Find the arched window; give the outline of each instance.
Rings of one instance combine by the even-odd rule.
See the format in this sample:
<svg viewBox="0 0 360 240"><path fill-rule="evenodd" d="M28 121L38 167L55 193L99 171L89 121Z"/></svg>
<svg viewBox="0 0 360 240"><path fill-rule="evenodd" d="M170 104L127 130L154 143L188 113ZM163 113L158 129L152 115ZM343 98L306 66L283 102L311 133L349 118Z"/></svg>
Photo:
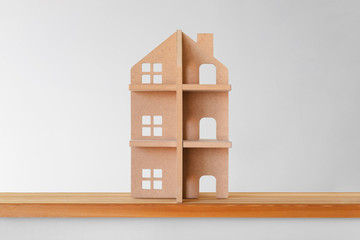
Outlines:
<svg viewBox="0 0 360 240"><path fill-rule="evenodd" d="M201 119L200 118L199 129L199 138L202 139L216 139L216 120L213 118L205 117Z"/></svg>
<svg viewBox="0 0 360 240"><path fill-rule="evenodd" d="M216 69L215 65L211 64L202 64L201 66L200 64L199 75L199 84L216 84Z"/></svg>
<svg viewBox="0 0 360 240"><path fill-rule="evenodd" d="M199 181L199 192L216 192L216 178L213 176L209 175L205 175L201 177Z"/></svg>

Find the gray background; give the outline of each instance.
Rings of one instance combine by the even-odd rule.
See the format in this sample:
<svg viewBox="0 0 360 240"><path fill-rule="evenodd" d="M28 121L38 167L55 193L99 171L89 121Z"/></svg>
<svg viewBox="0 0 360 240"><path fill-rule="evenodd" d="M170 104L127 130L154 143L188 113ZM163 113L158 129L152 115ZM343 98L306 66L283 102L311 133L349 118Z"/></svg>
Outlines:
<svg viewBox="0 0 360 240"><path fill-rule="evenodd" d="M360 191L359 158L360 150L360 80L360 1L127 1L25 1L0 1L0 192L30 191L72 191L125 192L130 190L130 154L128 144L130 136L130 95L128 91L131 67L178 28L196 40L196 32L213 32L215 36L215 56L228 67L233 90L230 94L230 137L234 144L230 152L230 191ZM123 237L138 239L187 239L205 237L212 239L226 237L230 239L337 239L341 238L358 239L360 222L356 219L160 219L0 219L0 239L119 239Z"/></svg>

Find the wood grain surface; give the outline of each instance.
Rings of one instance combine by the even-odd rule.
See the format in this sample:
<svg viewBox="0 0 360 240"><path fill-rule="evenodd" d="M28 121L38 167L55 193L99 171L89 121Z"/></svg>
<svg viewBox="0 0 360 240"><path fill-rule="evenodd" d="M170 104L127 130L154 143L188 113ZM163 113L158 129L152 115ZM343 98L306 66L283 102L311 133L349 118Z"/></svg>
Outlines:
<svg viewBox="0 0 360 240"><path fill-rule="evenodd" d="M199 199L184 199L184 203L176 203L176 199L132 199L129 193L0 193L0 217L250 217L273 218L360 218L360 193L230 193L228 199L216 199L214 193L209 193L201 194Z"/></svg>

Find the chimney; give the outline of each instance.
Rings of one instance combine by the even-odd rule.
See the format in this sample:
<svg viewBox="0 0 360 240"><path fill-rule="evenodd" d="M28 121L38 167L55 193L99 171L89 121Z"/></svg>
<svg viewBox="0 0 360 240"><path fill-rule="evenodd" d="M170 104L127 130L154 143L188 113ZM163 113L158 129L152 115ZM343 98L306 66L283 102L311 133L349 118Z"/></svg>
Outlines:
<svg viewBox="0 0 360 240"><path fill-rule="evenodd" d="M206 52L212 56L213 56L213 34L211 33L198 33L197 36L197 45Z"/></svg>

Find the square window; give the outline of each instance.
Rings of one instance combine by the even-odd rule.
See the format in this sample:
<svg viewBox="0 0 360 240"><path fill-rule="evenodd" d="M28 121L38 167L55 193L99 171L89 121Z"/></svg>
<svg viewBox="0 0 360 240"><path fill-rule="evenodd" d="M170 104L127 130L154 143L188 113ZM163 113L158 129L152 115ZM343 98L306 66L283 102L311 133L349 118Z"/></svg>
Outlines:
<svg viewBox="0 0 360 240"><path fill-rule="evenodd" d="M142 84L150 84L150 75L142 75Z"/></svg>
<svg viewBox="0 0 360 240"><path fill-rule="evenodd" d="M161 125L162 123L162 116L154 116L154 124L157 125Z"/></svg>
<svg viewBox="0 0 360 240"><path fill-rule="evenodd" d="M153 72L162 72L162 64L160 63L154 63L153 66Z"/></svg>
<svg viewBox="0 0 360 240"><path fill-rule="evenodd" d="M149 127L143 127L142 130L142 136L151 136L151 128Z"/></svg>
<svg viewBox="0 0 360 240"><path fill-rule="evenodd" d="M142 189L151 189L151 181L147 180L143 180L142 183Z"/></svg>
<svg viewBox="0 0 360 240"><path fill-rule="evenodd" d="M149 169L142 169L142 177L145 178L151 178L151 170Z"/></svg>
<svg viewBox="0 0 360 240"><path fill-rule="evenodd" d="M153 83L156 84L162 84L162 75L153 75Z"/></svg>
<svg viewBox="0 0 360 240"><path fill-rule="evenodd" d="M162 128L160 127L154 127L154 136L162 136Z"/></svg>
<svg viewBox="0 0 360 240"><path fill-rule="evenodd" d="M142 66L142 72L150 72L150 63L143 63Z"/></svg>
<svg viewBox="0 0 360 240"><path fill-rule="evenodd" d="M162 188L162 181L160 180L156 180L158 181L154 181L153 184L154 184L153 188L156 189L161 190Z"/></svg>
<svg viewBox="0 0 360 240"><path fill-rule="evenodd" d="M162 169L154 169L154 178L162 178Z"/></svg>
<svg viewBox="0 0 360 240"><path fill-rule="evenodd" d="M142 124L145 125L150 125L151 123L151 117L149 116L142 116Z"/></svg>

